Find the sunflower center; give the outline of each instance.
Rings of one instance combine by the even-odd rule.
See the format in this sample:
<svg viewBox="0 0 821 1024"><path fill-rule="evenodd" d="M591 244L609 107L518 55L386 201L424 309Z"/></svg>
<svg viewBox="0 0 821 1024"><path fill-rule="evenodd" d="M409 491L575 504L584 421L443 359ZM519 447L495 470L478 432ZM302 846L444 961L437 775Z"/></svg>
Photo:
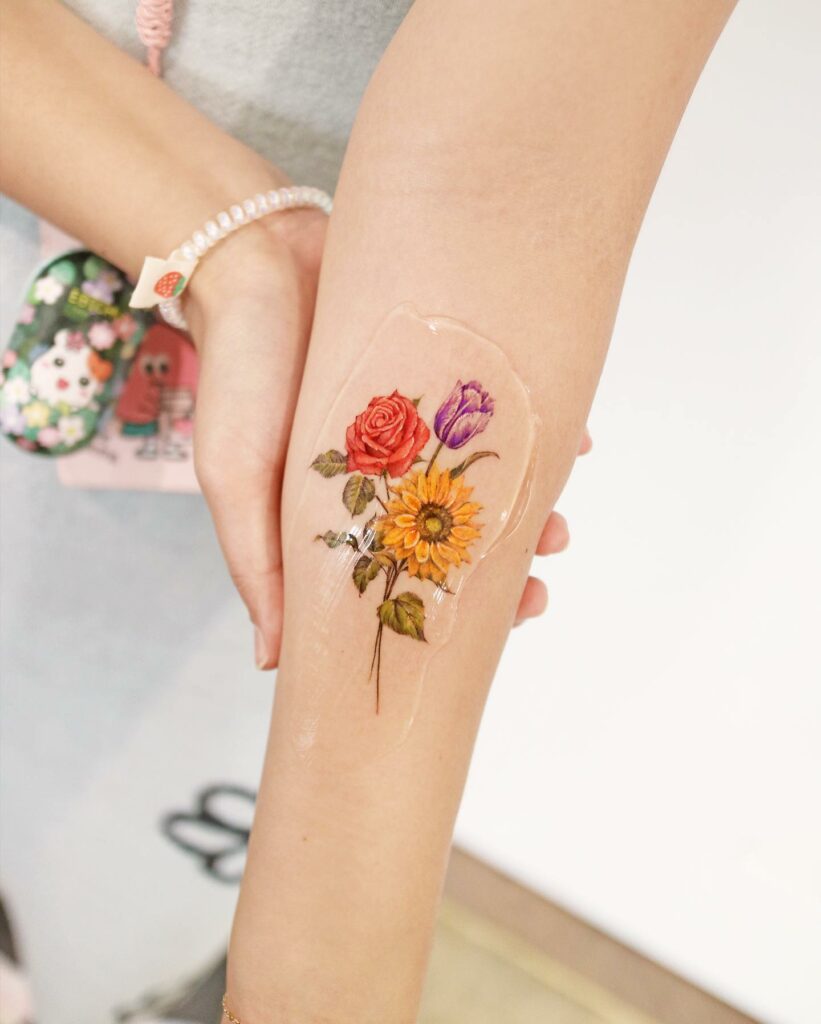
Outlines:
<svg viewBox="0 0 821 1024"><path fill-rule="evenodd" d="M443 541L448 537L453 523L450 513L443 507L437 504L427 504L422 506L417 517L417 527L422 539L430 542Z"/></svg>

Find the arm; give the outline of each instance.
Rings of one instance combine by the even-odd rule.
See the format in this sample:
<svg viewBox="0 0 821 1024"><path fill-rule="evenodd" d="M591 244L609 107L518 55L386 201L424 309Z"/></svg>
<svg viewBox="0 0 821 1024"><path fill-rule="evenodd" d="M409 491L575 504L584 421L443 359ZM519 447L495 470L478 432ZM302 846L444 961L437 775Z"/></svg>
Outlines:
<svg viewBox="0 0 821 1024"><path fill-rule="evenodd" d="M545 512L553 506L572 464L605 355L629 256L656 178L689 95L733 4L728 0L600 4L418 0L387 52L364 98L346 159L327 245L311 347L289 451L284 503L287 611L284 647L267 756L229 958L229 1007L246 1024L269 1021L404 1024L414 1021L453 824L486 693L506 637ZM338 499L358 437L343 430L375 395L387 395L391 379L428 422L458 372L475 373L498 400L478 448L495 447L500 459L485 458L470 469L484 524L477 551L503 511L525 494L523 518L472 569L458 594L441 596L453 616L449 638L431 595L431 582L403 576L402 586L424 597L426 643L391 633L383 643L382 708L375 715L370 658L378 604L393 592L380 574L360 598L352 589L349 545L330 549L313 539L320 528L350 524ZM421 313L454 318L469 329L432 347L425 332L387 316L408 301ZM317 453L336 447L350 456L344 473L327 479L308 468ZM532 439L514 380L525 380L536 431ZM506 467L529 462L536 455L528 491ZM432 437L423 460L401 475L425 468L435 446ZM381 477L374 476L380 499L391 505ZM518 409L516 421L505 419L505 407ZM457 452L437 456L452 466Z"/></svg>
<svg viewBox="0 0 821 1024"><path fill-rule="evenodd" d="M54 0L5 0L0 11L0 136L0 189L135 276L146 255L165 256L215 213L246 197L287 184L286 176L253 151L223 132L147 70ZM281 563L279 533L279 495L286 443L300 379L313 308L325 218L314 211L293 211L264 219L225 239L203 262L186 293L187 314L201 359L195 452L198 471L230 570L258 630L257 661L270 668L277 660L281 625Z"/></svg>
<svg viewBox="0 0 821 1024"><path fill-rule="evenodd" d="M250 149L224 133L146 68L105 39L56 0L6 0L0 18L2 41L0 127L4 141L0 154L0 182L3 192L78 238L131 275L137 276L147 253L164 256L229 201L286 183L283 175Z"/></svg>

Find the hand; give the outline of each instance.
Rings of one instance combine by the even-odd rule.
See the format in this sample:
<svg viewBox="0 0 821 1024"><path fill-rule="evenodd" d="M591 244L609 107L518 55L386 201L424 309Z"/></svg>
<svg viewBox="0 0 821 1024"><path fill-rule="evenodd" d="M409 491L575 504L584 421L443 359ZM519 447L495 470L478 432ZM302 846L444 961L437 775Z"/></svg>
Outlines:
<svg viewBox="0 0 821 1024"><path fill-rule="evenodd" d="M194 446L196 473L212 514L228 569L255 626L255 661L261 670L276 667L281 643L283 598L280 526L280 493L287 446L309 338L327 218L316 210L295 210L249 225L216 247L198 270L186 294L185 311L201 361Z"/></svg>
<svg viewBox="0 0 821 1024"><path fill-rule="evenodd" d="M538 617L546 611L548 603L548 590L543 581L536 577L530 576L525 585L513 625L518 626L528 619ZM560 513L553 511L548 517L536 547L535 555L546 556L564 551L569 543L570 537L567 521ZM592 447L592 441L589 431L585 429L578 455L588 454Z"/></svg>

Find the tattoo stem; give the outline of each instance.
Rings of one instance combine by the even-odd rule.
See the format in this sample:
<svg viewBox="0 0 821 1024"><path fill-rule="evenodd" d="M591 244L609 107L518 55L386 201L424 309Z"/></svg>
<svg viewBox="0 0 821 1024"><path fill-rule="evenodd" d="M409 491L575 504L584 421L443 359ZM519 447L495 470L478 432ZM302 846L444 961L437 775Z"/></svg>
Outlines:
<svg viewBox="0 0 821 1024"><path fill-rule="evenodd" d="M379 714L380 708L381 651L384 625L380 619L377 631L371 666L371 674L376 666L376 714ZM383 601L388 600L399 573L401 572L401 568L397 566L394 570L386 570L386 581Z"/></svg>
<svg viewBox="0 0 821 1024"><path fill-rule="evenodd" d="M433 466L438 455L442 448L444 443L440 441L433 453L433 454L428 464L425 474L427 475L430 471Z"/></svg>
<svg viewBox="0 0 821 1024"><path fill-rule="evenodd" d="M381 666L381 656L383 629L381 621L378 630L376 645L376 657L377 661L376 678L376 705L375 709L377 716L380 711L380 688Z"/></svg>

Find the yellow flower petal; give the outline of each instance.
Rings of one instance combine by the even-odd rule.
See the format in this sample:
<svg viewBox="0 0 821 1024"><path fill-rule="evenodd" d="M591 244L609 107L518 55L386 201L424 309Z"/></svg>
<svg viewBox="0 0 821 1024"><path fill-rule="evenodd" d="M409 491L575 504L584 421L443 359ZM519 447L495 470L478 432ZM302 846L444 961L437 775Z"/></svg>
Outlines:
<svg viewBox="0 0 821 1024"><path fill-rule="evenodd" d="M455 539L466 543L472 540L477 539L480 535L478 530L466 525L457 525L452 528L450 536Z"/></svg>
<svg viewBox="0 0 821 1024"><path fill-rule="evenodd" d="M443 543L439 543L437 546L438 550L442 557L452 564L457 565L461 562L463 553L447 544Z"/></svg>
<svg viewBox="0 0 821 1024"><path fill-rule="evenodd" d="M394 516L394 522L397 527L405 528L406 529L414 527L416 521L414 516L409 513L404 513Z"/></svg>
<svg viewBox="0 0 821 1024"><path fill-rule="evenodd" d="M449 500L449 507L452 509L456 509L465 502L466 502L472 493L474 488L465 486L459 486L452 494Z"/></svg>
<svg viewBox="0 0 821 1024"><path fill-rule="evenodd" d="M448 573L449 563L442 553L440 545L433 543L430 548L430 561L444 574Z"/></svg>
<svg viewBox="0 0 821 1024"><path fill-rule="evenodd" d="M448 469L441 474L439 481L436 498L435 500L440 504L444 504L450 496L451 484L450 473Z"/></svg>
<svg viewBox="0 0 821 1024"><path fill-rule="evenodd" d="M426 562L428 559L430 551L430 546L429 542L420 539L415 548L415 552L416 558L420 564Z"/></svg>
<svg viewBox="0 0 821 1024"><path fill-rule="evenodd" d="M481 505L477 503L466 503L454 510L452 514L454 522L465 522L482 509Z"/></svg>

